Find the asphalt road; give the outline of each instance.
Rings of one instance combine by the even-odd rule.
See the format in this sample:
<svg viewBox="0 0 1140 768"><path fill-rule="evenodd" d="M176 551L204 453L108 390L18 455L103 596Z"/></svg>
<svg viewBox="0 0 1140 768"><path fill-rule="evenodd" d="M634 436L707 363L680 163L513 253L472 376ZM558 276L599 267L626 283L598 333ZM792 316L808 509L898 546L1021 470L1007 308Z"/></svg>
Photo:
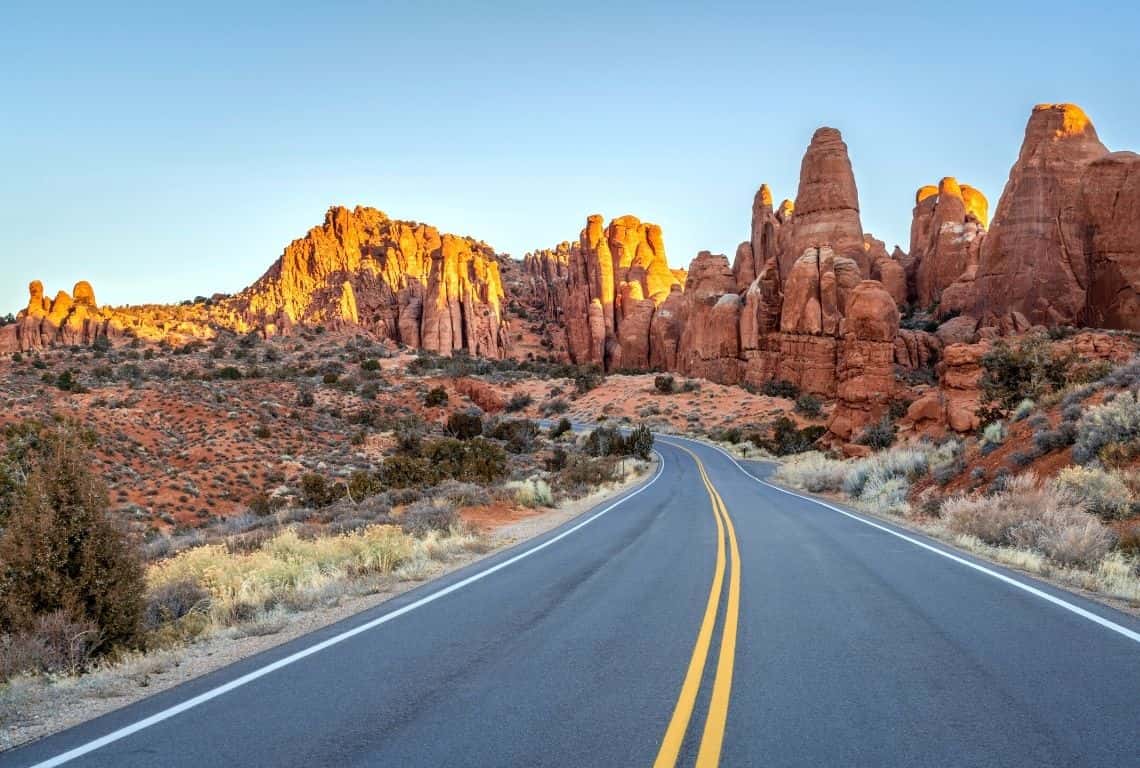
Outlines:
<svg viewBox="0 0 1140 768"><path fill-rule="evenodd" d="M165 766L705 766L1140 766L1140 621L1099 605L964 556L947 557L942 546L763 485L716 449L685 441L658 439L664 470L649 484L548 534L331 627L21 749L0 754L0 765Z"/></svg>

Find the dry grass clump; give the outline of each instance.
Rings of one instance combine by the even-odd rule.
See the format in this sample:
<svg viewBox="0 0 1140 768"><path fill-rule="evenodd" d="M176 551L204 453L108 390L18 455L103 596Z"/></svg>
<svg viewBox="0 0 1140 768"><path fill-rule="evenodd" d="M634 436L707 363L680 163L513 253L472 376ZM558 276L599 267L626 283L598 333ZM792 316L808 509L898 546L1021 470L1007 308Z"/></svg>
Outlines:
<svg viewBox="0 0 1140 768"><path fill-rule="evenodd" d="M954 533L970 535L990 545L1007 546L1040 552L1061 565L1086 566L1096 565L1113 547L1116 538L1113 532L1088 513L1085 502L1052 483L1039 483L1035 473L1027 472L1008 481L1004 489L990 496L970 497L958 496L947 500L942 506L941 516L947 528Z"/></svg>
<svg viewBox="0 0 1140 768"><path fill-rule="evenodd" d="M911 483L928 472L931 467L939 467L956 460L962 448L958 441L948 441L941 445L922 442L906 446L897 446L864 458L845 460L832 459L818 452L808 452L786 460L777 471L776 479L789 485L813 492L842 492L853 501L874 511L900 515L909 514L910 510L907 500Z"/></svg>
<svg viewBox="0 0 1140 768"><path fill-rule="evenodd" d="M1133 494L1120 473L1095 466L1082 466L1074 465L1063 468L1051 483L1059 491L1079 500L1088 506L1089 511L1106 520L1128 518L1132 513Z"/></svg>
<svg viewBox="0 0 1140 768"><path fill-rule="evenodd" d="M374 525L357 532L303 540L294 528L282 531L249 552L235 552L222 545L210 545L188 550L151 566L147 576L152 607L157 600L164 607L152 609L160 617L165 610L170 622L184 621L197 613L207 616L210 624L201 631L236 625L257 624L282 625L273 614L281 607L304 608L314 595L325 601L344 590L336 585L380 575L393 574L414 560L423 563L449 560L461 551L480 551L480 537L456 527L437 528L443 519L453 519L454 509L445 501L439 499L415 503L405 514L414 516L412 527L425 529L417 538L394 525Z"/></svg>
<svg viewBox="0 0 1140 768"><path fill-rule="evenodd" d="M1140 402L1132 391L1123 391L1101 405L1092 407L1085 411L1078 422L1073 453L1074 462L1085 464L1097 458L1107 459L1114 458L1128 459L1134 457L1140 443Z"/></svg>
<svg viewBox="0 0 1140 768"><path fill-rule="evenodd" d="M547 507L555 506L552 490L547 482L539 478L530 478L519 481L510 481L503 486L505 490L511 493L516 503L528 508Z"/></svg>

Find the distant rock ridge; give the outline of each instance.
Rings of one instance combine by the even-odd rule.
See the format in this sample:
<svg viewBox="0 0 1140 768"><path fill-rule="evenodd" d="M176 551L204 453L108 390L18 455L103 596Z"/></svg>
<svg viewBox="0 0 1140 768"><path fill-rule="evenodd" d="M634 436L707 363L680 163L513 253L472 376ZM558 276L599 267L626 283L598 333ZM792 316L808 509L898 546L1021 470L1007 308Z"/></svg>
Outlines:
<svg viewBox="0 0 1140 768"><path fill-rule="evenodd" d="M440 232L427 224L394 220L375 208L330 208L323 223L289 245L265 274L241 293L188 307L100 308L86 281L49 299L38 281L29 286L29 303L12 324L0 328L0 351L32 350L59 344L89 344L104 336L207 338L219 329L274 335L306 324L360 330L410 347L495 357L512 355L510 316L537 323L550 354L613 371L658 369L753 387L778 379L838 402L828 422L833 435L845 441L884 413L896 388L894 372L931 367L942 357L941 400L924 395L923 418L939 412L953 430L971 428L967 395L955 395L954 382L973 374L974 357L952 349L1043 326L1069 325L1140 331L1140 154L1108 151L1088 116L1073 104L1041 104L1032 110L1020 152L993 214L983 192L950 176L917 189L908 250L891 249L862 228L858 190L847 146L838 130L826 126L815 131L804 153L796 197L776 205L772 189L762 183L751 199L747 237L729 257L702 250L686 270L669 267L661 227L628 214L606 222L601 215L589 215L577 237L513 262L481 241ZM900 312L917 307L941 321L934 333L900 327Z"/></svg>
<svg viewBox="0 0 1140 768"><path fill-rule="evenodd" d="M323 223L292 243L262 277L231 300L231 306L251 323L277 333L294 325L360 326L380 337L410 346L447 354L463 349L476 356L503 357L510 347L502 306L505 300L498 257L490 246L471 238L442 233L428 225L391 219L377 209L359 206L352 210L342 207L330 208Z"/></svg>

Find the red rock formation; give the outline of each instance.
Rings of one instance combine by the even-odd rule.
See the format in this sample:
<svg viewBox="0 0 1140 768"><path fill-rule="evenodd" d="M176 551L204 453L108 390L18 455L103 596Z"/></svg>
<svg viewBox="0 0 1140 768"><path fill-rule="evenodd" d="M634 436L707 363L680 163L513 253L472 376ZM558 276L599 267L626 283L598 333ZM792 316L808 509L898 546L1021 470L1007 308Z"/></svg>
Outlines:
<svg viewBox="0 0 1140 768"><path fill-rule="evenodd" d="M743 304L741 298L736 292L736 279L726 257L703 251L691 263L684 292L682 330L678 354L678 367L682 373L726 384L737 383L741 380L742 368L740 358L740 317Z"/></svg>
<svg viewBox="0 0 1140 768"><path fill-rule="evenodd" d="M782 278L787 278L795 262L808 248L829 246L836 255L852 259L859 265L861 277L869 277L871 265L864 249L863 233L859 215L859 201L853 173L846 146L839 131L824 127L816 131L802 161L799 185L793 214L779 232L780 272Z"/></svg>
<svg viewBox="0 0 1140 768"><path fill-rule="evenodd" d="M895 254L888 254L883 241L875 239L871 234L864 234L864 245L871 267L870 278L882 283L884 287L892 296L898 306L905 306L908 301L907 277L904 264L898 260L898 248Z"/></svg>
<svg viewBox="0 0 1140 768"><path fill-rule="evenodd" d="M895 340L898 333L899 313L895 300L879 281L865 280L851 291L842 325L837 372L837 403L828 424L828 432L847 440L868 424L881 418L887 411L894 394L894 374Z"/></svg>
<svg viewBox="0 0 1140 768"><path fill-rule="evenodd" d="M1090 280L1088 294L1088 324L1092 326L1140 331L1140 155L1130 152L1116 152L1095 160L1089 164L1082 180L1083 205L1089 233Z"/></svg>
<svg viewBox="0 0 1140 768"><path fill-rule="evenodd" d="M939 358L943 345L938 336L927 332L918 330L900 329L894 343L894 358L896 364L908 370L916 370L932 366Z"/></svg>
<svg viewBox="0 0 1140 768"><path fill-rule="evenodd" d="M922 187L916 195L916 206L913 212L910 258L914 275L914 299L918 306L925 308L941 302L944 290L968 273L971 280L977 267L980 249L984 238L987 203L985 197L976 189L959 183L953 177L945 177L932 195L933 187ZM940 307L940 314L944 314L946 308Z"/></svg>
<svg viewBox="0 0 1140 768"><path fill-rule="evenodd" d="M526 273L536 282L541 278L548 284L531 292L536 299L550 305L543 310L549 319L559 320L565 328L569 356L573 362L603 364L607 369L626 368L645 368L651 364L650 340L654 314L680 283L667 261L660 227L629 216L618 217L603 229L603 217L592 214L575 245L528 254L524 260Z"/></svg>
<svg viewBox="0 0 1140 768"><path fill-rule="evenodd" d="M778 258L778 236L780 227L783 220L773 211L771 191L766 184L762 184L754 197L752 210L751 239L743 243L738 247L733 267L736 278L738 292L745 292L770 259ZM787 206L792 205L787 201L783 202Z"/></svg>
<svg viewBox="0 0 1140 768"><path fill-rule="evenodd" d="M503 357L509 345L502 310L504 295L497 256L489 246L473 239L441 234L428 225L393 220L374 208L358 207L353 210L337 207L329 210L324 223L287 247L279 260L257 281L229 303L252 323L287 328L294 324L358 325L382 337L446 354L459 349L491 357Z"/></svg>
<svg viewBox="0 0 1140 768"><path fill-rule="evenodd" d="M666 300L657 308L650 322L650 367L654 369L667 370L679 370L678 356L683 328L682 324L685 311L685 298L681 286L676 284Z"/></svg>
<svg viewBox="0 0 1140 768"><path fill-rule="evenodd" d="M1021 312L1031 323L1080 325L1085 321L1090 277L1085 245L1087 225L1082 200L1082 178L1090 163L1108 154L1090 120L1080 108L1071 104L1045 104L1035 107L1027 125L1024 142L996 210L989 231L982 246L976 281L975 316L995 319L1014 311Z"/></svg>

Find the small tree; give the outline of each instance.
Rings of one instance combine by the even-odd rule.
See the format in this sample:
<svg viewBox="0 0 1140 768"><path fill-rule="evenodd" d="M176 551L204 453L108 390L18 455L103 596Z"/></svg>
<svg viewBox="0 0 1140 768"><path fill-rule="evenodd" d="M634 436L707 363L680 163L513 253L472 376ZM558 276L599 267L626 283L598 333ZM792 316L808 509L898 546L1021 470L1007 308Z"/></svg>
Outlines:
<svg viewBox="0 0 1140 768"><path fill-rule="evenodd" d="M429 407L436 407L446 405L449 399L447 391L442 387L437 386L429 391L425 397L425 405Z"/></svg>
<svg viewBox="0 0 1140 768"><path fill-rule="evenodd" d="M654 438L652 433L646 425L640 425L631 431L626 440L626 444L628 452L642 459L648 459L651 454L654 442Z"/></svg>
<svg viewBox="0 0 1140 768"><path fill-rule="evenodd" d="M483 431L482 419L479 414L469 411L455 411L449 415L446 426L449 434L460 440L467 440L481 435Z"/></svg>
<svg viewBox="0 0 1140 768"><path fill-rule="evenodd" d="M666 374L655 376L654 385L657 392L664 394L672 394L675 390L675 381L673 376Z"/></svg>
<svg viewBox="0 0 1140 768"><path fill-rule="evenodd" d="M109 645L133 641L137 635L143 610L144 578L139 555L128 536L107 514L108 492L102 481L90 471L91 463L75 426L65 425L44 430L39 445L30 456L26 480L16 492L9 524L0 537L0 632L28 631L39 617L60 610L77 621L89 619L99 627L103 641Z"/></svg>

